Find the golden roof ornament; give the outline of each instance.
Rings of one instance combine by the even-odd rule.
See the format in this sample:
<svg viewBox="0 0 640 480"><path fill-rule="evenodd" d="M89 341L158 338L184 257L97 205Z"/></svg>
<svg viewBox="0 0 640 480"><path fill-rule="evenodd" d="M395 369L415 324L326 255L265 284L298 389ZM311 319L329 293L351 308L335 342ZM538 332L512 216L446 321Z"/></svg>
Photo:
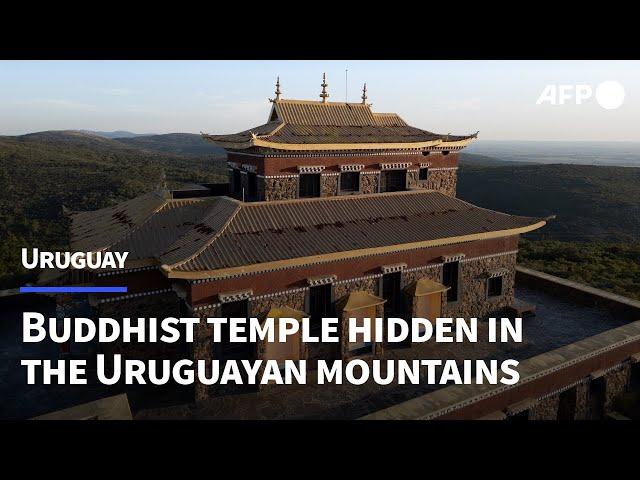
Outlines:
<svg viewBox="0 0 640 480"><path fill-rule="evenodd" d="M362 104L366 104L367 96L366 92L367 92L366 82L365 81L363 88L363 93L361 99L362 97Z"/></svg>
<svg viewBox="0 0 640 480"><path fill-rule="evenodd" d="M270 99L269 97L269 101L273 103L278 101L280 100L281 92L280 88L279 75L276 82L275 99Z"/></svg>
<svg viewBox="0 0 640 480"><path fill-rule="evenodd" d="M280 86L279 75L277 78L275 94L276 94L275 100L277 101L280 100L281 90L280 91Z"/></svg>
<svg viewBox="0 0 640 480"><path fill-rule="evenodd" d="M323 83L321 84L322 88L322 92L319 96L321 97L323 103L326 103L329 96L329 95L326 90L326 87L328 87L328 84L326 82L326 73L323 73Z"/></svg>

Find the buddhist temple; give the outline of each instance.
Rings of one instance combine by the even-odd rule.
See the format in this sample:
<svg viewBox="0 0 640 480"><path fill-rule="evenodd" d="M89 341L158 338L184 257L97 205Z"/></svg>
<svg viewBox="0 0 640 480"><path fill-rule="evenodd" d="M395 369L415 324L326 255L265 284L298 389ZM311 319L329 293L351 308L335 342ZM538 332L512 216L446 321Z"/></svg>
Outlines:
<svg viewBox="0 0 640 480"><path fill-rule="evenodd" d="M318 101L284 99L279 80L265 122L235 134L203 134L204 138L227 150L229 183L203 196L161 189L99 211L74 213L71 218L71 249L75 251L129 251L126 269L67 275L64 281L100 285L127 285L127 294L89 298L98 315L118 317L119 310L140 316L271 317L308 315L312 320L331 315L345 322L364 317L482 317L508 307L514 300L514 281L519 235L545 226L545 219L510 215L481 208L456 198L456 189L459 152L476 138L478 133L463 135L439 134L408 125L398 114L374 112L364 87L360 103L332 102L325 76ZM347 358L359 355L384 355L389 345L340 342L328 345L284 345L276 349L254 344L212 344L207 324L202 323L193 344L184 347L194 359L257 358L298 359ZM221 394L218 390L196 384L195 399Z"/></svg>

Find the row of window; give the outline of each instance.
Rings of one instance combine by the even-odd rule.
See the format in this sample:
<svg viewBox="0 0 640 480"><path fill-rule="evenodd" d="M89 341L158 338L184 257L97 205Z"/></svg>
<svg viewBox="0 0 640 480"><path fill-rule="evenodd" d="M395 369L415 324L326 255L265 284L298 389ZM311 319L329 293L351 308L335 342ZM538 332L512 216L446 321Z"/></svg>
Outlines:
<svg viewBox="0 0 640 480"><path fill-rule="evenodd" d="M381 191L386 192L401 191L406 190L406 170L389 170L382 172L382 182ZM301 174L299 177L299 198L319 197L321 189L320 185L321 179L321 174ZM360 172L341 172L339 180L339 189L341 193L356 193L360 191ZM420 181L428 181L428 168L424 168L420 168L418 177Z"/></svg>
<svg viewBox="0 0 640 480"><path fill-rule="evenodd" d="M330 283L323 285L311 287L309 291L307 311L311 320L311 331L314 335L321 331L321 318L336 317L335 305L333 294L333 285ZM381 295L386 301L384 305L384 316L404 318L406 311L405 297L403 293L401 271L382 275L381 290ZM448 303L456 302L459 297L459 261L445 263L443 267L443 284L448 287L447 298ZM230 317L245 318L249 316L248 300L224 303L221 308L221 317ZM223 358L247 358L251 353L246 344L240 344L228 342L223 337L222 350ZM503 276L487 278L487 297L500 297L503 293Z"/></svg>
<svg viewBox="0 0 640 480"><path fill-rule="evenodd" d="M246 172L247 178L247 189L243 193L242 184L242 174L240 169L233 169L232 180L232 188L234 194L244 194L247 200L252 200L256 199L258 194L257 181L257 174L252 172ZM301 174L299 177L299 197L304 198L321 197L321 174ZM386 192L401 191L406 189L406 170L389 170L382 173L383 177L381 191ZM356 193L360 191L360 172L341 172L339 180L339 188L341 193ZM420 168L418 177L420 181L428 181L428 168L424 168Z"/></svg>

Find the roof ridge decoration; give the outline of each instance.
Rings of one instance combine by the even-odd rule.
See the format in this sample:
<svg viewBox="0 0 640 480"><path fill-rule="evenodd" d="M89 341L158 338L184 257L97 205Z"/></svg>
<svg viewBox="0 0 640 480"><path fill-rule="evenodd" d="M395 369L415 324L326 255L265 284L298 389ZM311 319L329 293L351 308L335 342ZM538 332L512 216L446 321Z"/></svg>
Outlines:
<svg viewBox="0 0 640 480"><path fill-rule="evenodd" d="M478 134L458 136L438 134L408 125L397 113L375 113L368 102L366 82L363 87L362 101L356 103L328 101L329 95L327 88L326 74L323 74L322 91L318 100L281 99L279 76L276 82L275 99L269 99L272 104L267 123L238 133L223 135L202 135L205 139L229 150L262 149L277 151L319 151L422 150L428 149L443 150L458 150L468 145Z"/></svg>
<svg viewBox="0 0 640 480"><path fill-rule="evenodd" d="M329 92L328 94L326 88L328 85L326 82L326 73L323 73L323 81L321 85L322 89L322 91L320 95L319 95L322 100L322 103L327 103L327 100L329 96Z"/></svg>
<svg viewBox="0 0 640 480"><path fill-rule="evenodd" d="M280 101L282 99L280 98L281 94L279 77L278 75L276 83L275 98L273 99L269 99L270 102L273 103Z"/></svg>

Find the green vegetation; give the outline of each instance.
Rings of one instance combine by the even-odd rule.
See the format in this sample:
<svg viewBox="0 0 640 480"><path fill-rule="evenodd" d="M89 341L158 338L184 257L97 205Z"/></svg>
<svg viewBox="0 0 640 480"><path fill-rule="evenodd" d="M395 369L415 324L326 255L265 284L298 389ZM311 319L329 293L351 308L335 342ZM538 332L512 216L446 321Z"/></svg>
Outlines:
<svg viewBox="0 0 640 480"><path fill-rule="evenodd" d="M70 132L44 132L16 137L0 137L0 288L14 287L34 278L21 269L20 247L63 249L67 246L68 223L64 210L90 210L108 206L158 187L164 170L170 187L180 183L221 181L226 178L225 165L219 149L205 142L197 135L177 134L111 139L85 133ZM548 165L504 161L482 155L462 154L459 174L458 197L484 207L515 214L538 216L557 215L544 228L526 236L520 247L519 260L523 265L631 297L640 299L640 169L578 165Z"/></svg>
<svg viewBox="0 0 640 480"><path fill-rule="evenodd" d="M162 153L149 149L141 150L114 140L77 132L43 132L17 137L0 137L0 261L0 288L13 287L34 278L22 269L19 250L23 247L62 249L67 245L68 223L63 210L81 211L97 209L112 205L158 187L164 171L169 186L190 182L214 182L223 180L223 159L212 155L190 156Z"/></svg>
<svg viewBox="0 0 640 480"><path fill-rule="evenodd" d="M480 206L514 214L543 217L557 215L545 227L529 234L521 242L518 260L522 265L640 300L640 168L579 165L549 165L501 161L480 155L462 154L459 173L458 196Z"/></svg>
<svg viewBox="0 0 640 480"><path fill-rule="evenodd" d="M549 222L545 227L534 234L531 238L579 241L636 242L640 240L640 168L579 165L508 164L501 166L487 165L484 161L477 162L474 156L462 155L458 184L458 196L477 205L514 214L544 217L556 214L556 219Z"/></svg>
<svg viewBox="0 0 640 480"><path fill-rule="evenodd" d="M640 300L640 242L630 243L582 242L566 242L551 240L543 240L533 241L522 239L519 246L518 262L522 265L554 275L586 284L621 295Z"/></svg>

